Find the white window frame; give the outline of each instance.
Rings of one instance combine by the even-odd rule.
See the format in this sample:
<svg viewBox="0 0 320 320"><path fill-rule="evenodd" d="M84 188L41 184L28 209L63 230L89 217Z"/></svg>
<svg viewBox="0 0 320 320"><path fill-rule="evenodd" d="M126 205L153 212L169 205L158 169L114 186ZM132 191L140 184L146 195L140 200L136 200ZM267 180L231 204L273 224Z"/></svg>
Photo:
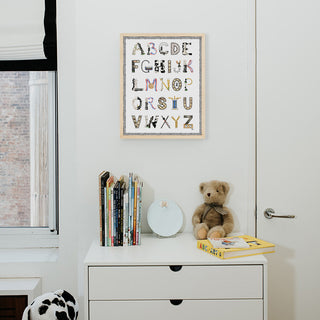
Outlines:
<svg viewBox="0 0 320 320"><path fill-rule="evenodd" d="M48 152L49 172L48 176L49 188L49 208L48 227L0 227L0 248L51 248L58 247L58 206L57 202L58 196L58 172L57 143L57 94L56 71L49 71L48 75Z"/></svg>

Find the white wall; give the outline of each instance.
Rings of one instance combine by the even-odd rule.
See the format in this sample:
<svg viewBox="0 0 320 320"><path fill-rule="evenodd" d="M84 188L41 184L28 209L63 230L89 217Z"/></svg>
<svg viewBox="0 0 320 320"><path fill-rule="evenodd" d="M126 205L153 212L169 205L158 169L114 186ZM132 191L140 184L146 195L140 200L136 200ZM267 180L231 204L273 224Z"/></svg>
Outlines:
<svg viewBox="0 0 320 320"><path fill-rule="evenodd" d="M59 115L61 244L58 263L6 265L1 266L1 276L21 276L32 275L43 276L43 291L64 287L83 296L83 261L85 253L93 239L98 238L98 175L101 170L107 169L117 176L133 171L145 181L143 212L143 231L149 231L146 222L146 211L150 203L160 197L172 198L179 204L185 215L184 231L192 231L191 217L194 210L202 201L198 188L200 182L215 179L227 180L232 187L227 205L235 214L239 230L252 233L254 212L254 16L252 0L208 0L199 2L198 6L192 0L184 0L152 2L144 0L138 1L78 1L58 1L59 71ZM124 32L147 33L206 33L206 140L120 140L120 115L119 108L120 68L119 35Z"/></svg>
<svg viewBox="0 0 320 320"><path fill-rule="evenodd" d="M197 188L200 182L212 179L222 179L228 181L232 186L229 205L239 219L242 230L247 228L247 213L253 209L248 207L248 189L251 182L252 170L250 164L253 120L252 103L253 98L251 84L253 61L248 52L251 48L249 28L248 1L204 1L201 6L195 6L193 1L165 1L158 2L142 1L115 1L111 2L97 1L78 1L76 18L77 46L76 70L77 74L76 97L76 157L75 161L79 179L77 188L83 220L93 213L97 223L97 175L102 169L106 169L118 176L133 171L139 174L145 182L145 191L144 204L145 210L155 198L162 196L174 199L182 208L186 217L185 230L191 231L191 216L194 209L202 201ZM206 34L206 139L201 141L187 140L120 140L119 102L120 72L119 36L120 32L197 32ZM97 225L92 224L90 228L95 236Z"/></svg>

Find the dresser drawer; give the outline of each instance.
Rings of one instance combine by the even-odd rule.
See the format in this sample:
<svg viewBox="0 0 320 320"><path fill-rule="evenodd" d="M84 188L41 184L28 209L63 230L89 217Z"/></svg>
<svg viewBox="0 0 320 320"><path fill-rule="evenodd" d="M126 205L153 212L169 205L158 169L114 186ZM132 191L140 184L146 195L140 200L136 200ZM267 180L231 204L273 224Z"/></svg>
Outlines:
<svg viewBox="0 0 320 320"><path fill-rule="evenodd" d="M110 319L125 320L129 319L134 320L143 320L147 319L160 320L178 320L176 319L191 320L197 319L200 317L204 319L235 320L263 320L263 300L184 300L181 304L177 305L171 304L170 300L161 300L159 301L91 301L89 306L90 312L90 320L101 320Z"/></svg>
<svg viewBox="0 0 320 320"><path fill-rule="evenodd" d="M263 296L263 290L262 286L263 280L263 267L260 265L224 265L220 266L184 266L178 271L173 271L167 266L107 267L89 267L89 300L137 300L160 299L244 299L248 298L255 299L261 299Z"/></svg>

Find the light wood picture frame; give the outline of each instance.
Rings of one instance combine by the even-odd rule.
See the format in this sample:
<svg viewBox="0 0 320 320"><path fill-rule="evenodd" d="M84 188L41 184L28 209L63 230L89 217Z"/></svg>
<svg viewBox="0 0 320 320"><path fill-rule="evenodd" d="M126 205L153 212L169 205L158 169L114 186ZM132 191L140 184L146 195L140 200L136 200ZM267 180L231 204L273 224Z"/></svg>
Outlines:
<svg viewBox="0 0 320 320"><path fill-rule="evenodd" d="M203 139L205 134L205 34L120 34L120 52L121 56L120 63L120 98L121 104L120 113L120 138L148 138Z"/></svg>

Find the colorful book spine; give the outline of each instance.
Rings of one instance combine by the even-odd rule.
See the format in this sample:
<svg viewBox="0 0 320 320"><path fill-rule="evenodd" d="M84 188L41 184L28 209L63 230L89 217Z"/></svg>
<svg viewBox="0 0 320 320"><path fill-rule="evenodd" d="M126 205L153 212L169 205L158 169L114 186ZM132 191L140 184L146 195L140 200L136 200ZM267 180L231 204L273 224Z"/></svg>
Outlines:
<svg viewBox="0 0 320 320"><path fill-rule="evenodd" d="M122 182L120 188L119 208L118 217L119 217L118 226L118 242L120 246L123 246L123 212L124 204L123 200L124 194L124 182Z"/></svg>
<svg viewBox="0 0 320 320"><path fill-rule="evenodd" d="M128 228L128 244L130 247L131 243L131 217L132 197L132 173L129 173L128 191Z"/></svg>
<svg viewBox="0 0 320 320"><path fill-rule="evenodd" d="M114 214L113 216L114 210L114 183L110 189L111 205L111 218L112 222L111 227L112 227L111 240L112 241L111 246L114 246L114 236L115 232L114 227Z"/></svg>
<svg viewBox="0 0 320 320"><path fill-rule="evenodd" d="M134 185L134 204L133 221L133 245L136 245L137 243L136 235L137 227L137 178L135 178Z"/></svg>
<svg viewBox="0 0 320 320"><path fill-rule="evenodd" d="M124 211L123 228L123 235L124 233L123 244L124 246L128 246L128 230L129 214L128 210L129 205L128 198L128 191L126 190L124 194Z"/></svg>
<svg viewBox="0 0 320 320"><path fill-rule="evenodd" d="M99 174L99 210L100 230L100 245L103 246L105 245L105 227L104 214L105 214L104 187L106 186L106 182L109 177L109 172L103 171Z"/></svg>
<svg viewBox="0 0 320 320"><path fill-rule="evenodd" d="M138 244L139 246L141 243L141 229L142 209L142 192L143 184L144 183L140 182L139 187L139 192L138 209L138 230L137 234Z"/></svg>
<svg viewBox="0 0 320 320"><path fill-rule="evenodd" d="M137 186L137 198L136 203L137 201L137 207L136 212L137 210L136 217L136 243L138 246L139 242L139 235L140 219L139 205L140 199L140 191L141 193L140 183L138 183Z"/></svg>
<svg viewBox="0 0 320 320"><path fill-rule="evenodd" d="M134 216L134 186L133 177L131 180L131 192L130 209L130 245L133 245L133 234Z"/></svg>
<svg viewBox="0 0 320 320"><path fill-rule="evenodd" d="M108 242L109 228L108 209L108 205L107 190L107 183L106 186L104 188L104 231L105 229L104 236L104 245L107 246L108 246Z"/></svg>
<svg viewBox="0 0 320 320"><path fill-rule="evenodd" d="M119 197L118 196L118 189L119 181L117 181L114 187L114 208L113 212L114 222L114 246L118 246L118 201Z"/></svg>
<svg viewBox="0 0 320 320"><path fill-rule="evenodd" d="M126 220L127 218L126 225L126 236L127 246L131 245L130 244L129 236L130 232L129 227L129 194L127 191L126 202L127 200L126 207Z"/></svg>
<svg viewBox="0 0 320 320"><path fill-rule="evenodd" d="M102 247L103 243L103 227L102 222L103 224L102 211L102 201L103 197L102 192L103 192L102 175L106 172L104 171L102 172L101 172L98 178L99 180L99 222L100 226L99 227L99 232L100 244Z"/></svg>
<svg viewBox="0 0 320 320"><path fill-rule="evenodd" d="M111 241L112 235L112 225L111 202L111 188L113 184L114 180L114 177L112 176L111 175L107 181L107 214L108 224L107 222L108 229L107 246L112 246L112 239Z"/></svg>
<svg viewBox="0 0 320 320"><path fill-rule="evenodd" d="M110 184L107 191L108 203L108 221L109 219L108 226L109 229L108 234L108 246L112 246L112 215L111 198L111 190L112 184Z"/></svg>

